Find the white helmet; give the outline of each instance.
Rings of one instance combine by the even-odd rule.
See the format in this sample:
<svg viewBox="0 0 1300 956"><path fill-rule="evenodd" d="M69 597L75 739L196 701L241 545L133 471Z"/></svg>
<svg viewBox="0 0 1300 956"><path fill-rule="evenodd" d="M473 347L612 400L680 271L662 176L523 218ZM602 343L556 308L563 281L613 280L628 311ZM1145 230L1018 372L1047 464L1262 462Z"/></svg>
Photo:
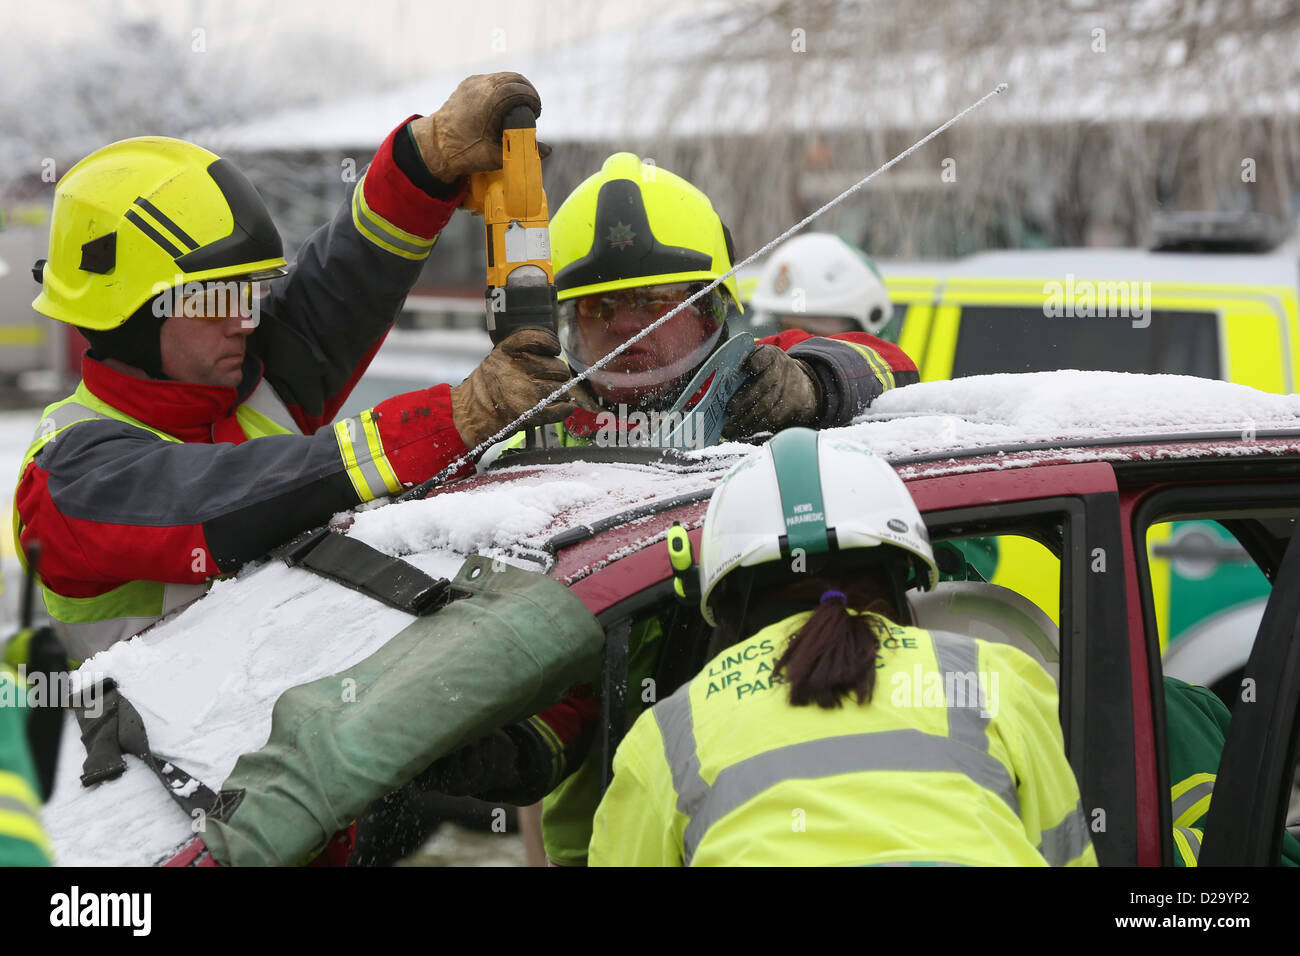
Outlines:
<svg viewBox="0 0 1300 956"><path fill-rule="evenodd" d="M870 258L840 237L824 233L809 233L794 237L778 248L767 261L749 305L768 314L790 318L798 328L800 317L849 319L862 331L877 335L892 318L892 305L880 275ZM824 328L806 330L826 334Z"/></svg>
<svg viewBox="0 0 1300 956"><path fill-rule="evenodd" d="M823 432L793 427L777 434L767 445L726 473L713 494L703 527L699 567L702 615L711 626L718 624L709 600L720 582L734 569L827 554L882 546L900 551L899 558L917 568L923 588L933 588L939 577L925 525L907 488L888 463L865 448Z"/></svg>

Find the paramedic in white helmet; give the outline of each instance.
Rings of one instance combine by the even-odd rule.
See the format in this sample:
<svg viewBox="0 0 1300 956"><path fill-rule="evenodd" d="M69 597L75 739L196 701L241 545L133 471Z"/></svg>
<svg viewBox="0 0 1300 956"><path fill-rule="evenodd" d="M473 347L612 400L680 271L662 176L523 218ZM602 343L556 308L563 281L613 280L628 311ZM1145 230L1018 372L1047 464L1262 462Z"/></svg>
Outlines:
<svg viewBox="0 0 1300 956"><path fill-rule="evenodd" d="M1093 866L1097 862L1075 777L1065 754L1055 684L1040 665L1016 647L913 626L905 592L911 586L933 589L939 576L925 525L908 490L888 462L830 432L791 427L728 472L714 491L702 529L697 567L683 526L669 530L668 550L678 596L694 602L727 645L699 674L639 717L616 751L613 780L596 813L588 857L591 865L928 865Z"/></svg>
<svg viewBox="0 0 1300 956"><path fill-rule="evenodd" d="M891 341L897 340L891 324L893 308L881 276L873 261L855 246L838 236L825 233L806 233L794 237L779 247L767 260L749 303L756 313L754 321L757 330L774 333L796 329L815 335L830 335L848 332L863 332Z"/></svg>

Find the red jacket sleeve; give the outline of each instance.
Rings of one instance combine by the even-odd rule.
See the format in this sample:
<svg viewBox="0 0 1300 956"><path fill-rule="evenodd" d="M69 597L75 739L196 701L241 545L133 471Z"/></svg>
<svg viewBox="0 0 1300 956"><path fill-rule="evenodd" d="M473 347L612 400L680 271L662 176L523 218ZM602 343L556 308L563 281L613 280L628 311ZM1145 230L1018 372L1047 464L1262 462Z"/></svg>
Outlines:
<svg viewBox="0 0 1300 956"><path fill-rule="evenodd" d="M16 495L23 544L42 543L41 576L48 587L68 597L92 597L134 579L196 584L240 566L338 513L429 478L468 451L454 426L448 385L389 398L378 406L310 436L270 436L240 443L179 443L166 441L143 429L111 419L84 421L61 432L37 454L22 474Z"/></svg>

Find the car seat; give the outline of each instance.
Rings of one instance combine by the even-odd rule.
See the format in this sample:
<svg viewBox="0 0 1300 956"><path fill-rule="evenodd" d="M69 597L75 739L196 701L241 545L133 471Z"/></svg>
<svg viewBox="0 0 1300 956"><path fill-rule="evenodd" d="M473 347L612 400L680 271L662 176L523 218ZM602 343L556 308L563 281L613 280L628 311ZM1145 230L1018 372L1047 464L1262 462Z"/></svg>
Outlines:
<svg viewBox="0 0 1300 956"><path fill-rule="evenodd" d="M1045 612L1034 603L1018 593L1002 586L976 581L950 581L939 583L931 592L909 591L907 597L916 626L931 630L949 631L992 642L1008 644L1025 652L1042 666L1059 686L1059 630Z"/></svg>

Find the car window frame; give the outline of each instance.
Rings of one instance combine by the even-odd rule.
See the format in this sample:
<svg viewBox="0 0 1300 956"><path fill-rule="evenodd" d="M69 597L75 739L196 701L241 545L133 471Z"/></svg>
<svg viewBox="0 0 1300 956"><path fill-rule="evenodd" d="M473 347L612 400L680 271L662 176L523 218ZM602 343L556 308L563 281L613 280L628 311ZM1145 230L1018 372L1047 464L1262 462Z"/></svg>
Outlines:
<svg viewBox="0 0 1300 956"><path fill-rule="evenodd" d="M1022 534L1052 548L1025 519L1060 516L1062 529L1060 600L1061 679L1059 713L1067 758L1074 771L1101 865L1131 865L1138 861L1139 837L1136 777L1131 772L1118 784L1114 770L1117 755L1120 766L1133 767L1138 759L1131 718L1124 719L1120 731L1106 729L1116 714L1133 714L1132 687L1127 681L1130 637L1126 618L1113 610L1124 605L1111 592L1117 579L1123 589L1123 575L1091 573L1095 547L1102 547L1107 555L1120 555L1118 492L1090 492L1010 501L922 512L934 541L972 536L968 527L959 535L953 529L977 523L989 534ZM1103 821L1100 830L1091 825Z"/></svg>
<svg viewBox="0 0 1300 956"><path fill-rule="evenodd" d="M1230 725L1210 806L1199 861L1202 866L1231 865L1273 866L1279 858L1287 804L1297 759L1300 755L1300 526L1298 522L1284 556L1247 664L1246 674L1256 679L1257 701L1265 706L1245 709ZM1256 808L1274 806L1273 814L1259 813Z"/></svg>
<svg viewBox="0 0 1300 956"><path fill-rule="evenodd" d="M1300 481L1272 480L1246 484L1217 481L1169 485L1154 488L1134 502L1129 532L1134 558L1133 564L1147 648L1153 704L1159 702L1157 722L1157 763L1161 792L1166 795L1161 806L1161 864L1174 866L1176 858L1173 843L1167 718L1163 704L1163 666L1146 541L1151 524L1172 520L1216 520L1244 547L1272 585L1268 602L1272 604L1282 565L1268 567L1259 562L1264 550L1257 541L1246 543L1223 519L1239 520L1250 513L1295 508L1300 498ZM1285 823L1285 800L1278 822L1273 860L1280 851L1280 832ZM1226 742L1216 775L1215 798L1219 795L1227 746ZM1242 865L1229 846L1215 853L1238 865ZM1234 707L1229 739L1236 725L1237 711ZM1255 644L1265 629L1262 621ZM1200 855L1204 856L1206 843L1203 838ZM1210 822L1207 818L1205 837L1209 834ZM1248 661L1246 675L1253 675ZM1238 744L1245 754L1247 744Z"/></svg>

